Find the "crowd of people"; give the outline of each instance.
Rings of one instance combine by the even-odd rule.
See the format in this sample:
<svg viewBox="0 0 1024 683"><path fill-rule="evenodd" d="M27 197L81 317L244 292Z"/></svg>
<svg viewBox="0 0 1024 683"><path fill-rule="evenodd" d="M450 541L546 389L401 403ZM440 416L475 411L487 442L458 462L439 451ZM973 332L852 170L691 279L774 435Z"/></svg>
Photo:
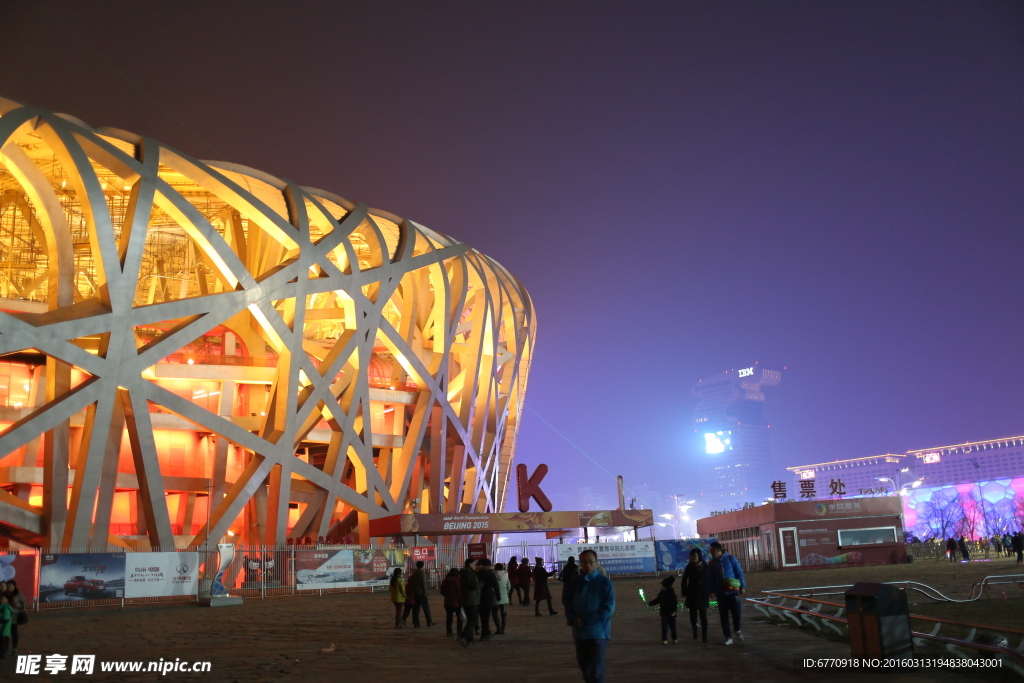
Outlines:
<svg viewBox="0 0 1024 683"><path fill-rule="evenodd" d="M566 625L572 627L577 659L585 683L599 683L604 680L604 662L610 635L610 621L615 609L614 586L598 562L596 552L588 548L579 554L579 563L571 556L559 573L548 570L542 558L535 558L535 564L512 557L507 566L487 559L467 559L462 568L450 568L438 588L444 600L446 635L455 638L464 648L506 633L510 605L534 606L535 617L558 615L548 583L555 575L562 586L560 600L565 613ZM662 580L660 593L647 604L659 607L662 644L678 643L676 617L680 605L688 611L694 641L708 642L708 610L712 600L717 601L725 645L744 639L741 629L741 598L747 585L741 563L716 542L710 545L710 561L706 561L701 550L693 549L681 578L682 604L674 588L677 577L671 575ZM403 628L411 612L414 628L419 628L419 609L424 609L427 627L435 625L430 615L426 576L422 562L418 562L407 583L402 568L394 569L390 582L390 597L395 606L395 628ZM547 606L547 615L541 612L541 605Z"/></svg>
<svg viewBox="0 0 1024 683"><path fill-rule="evenodd" d="M536 558L533 566L526 561L520 563L513 556L507 567L502 563L493 564L489 558L467 559L462 569L451 568L440 584L439 591L444 601L447 637L456 637L466 646L474 644L476 634L483 640L489 640L492 635L504 635L508 617L508 606L517 603L521 606L535 605L535 616L542 617L541 606L546 604L548 617L560 614L554 608L548 580L556 575L563 585L562 602L580 572L574 558L570 558L561 572L548 571L542 558ZM423 561L417 561L415 569L406 581L403 568L395 568L390 579L390 598L395 607L395 628L404 628L411 613L414 628L420 628L420 613L422 609L428 627L436 625L430 613L427 578Z"/></svg>
<svg viewBox="0 0 1024 683"><path fill-rule="evenodd" d="M572 627L578 664L586 682L603 682L604 659L610 634L610 620L615 608L614 587L597 561L596 552L588 549L580 553L578 565L574 557L570 557L560 572L548 570L542 558L536 558L532 567L526 559L511 558L507 567L502 563L493 564L489 558L467 559L461 569L451 567L438 588L444 601L446 636L455 638L465 648L481 642L506 633L509 606L516 603L523 608L534 604L536 617L560 615L554 608L549 579L556 576L562 586L560 602L565 612L566 625ZM427 627L436 625L431 616L424 563L419 561L406 582L403 568L394 568L389 583L389 597L395 608L394 629L404 628L411 613L414 628L420 627L419 612L423 610ZM547 606L547 615L541 612L541 605Z"/></svg>
<svg viewBox="0 0 1024 683"><path fill-rule="evenodd" d="M710 547L711 562L705 561L701 549L692 549L681 579L684 607L688 612L694 641L708 642L708 629L707 612L712 598L716 599L726 645L732 645L735 641L744 639L741 629L741 603L739 598L745 592L746 584L743 570L738 560L715 541ZM678 644L676 620L679 599L674 589L675 576L669 576L661 581L662 588L657 597L647 603L651 606L658 606L661 619L661 639L663 644Z"/></svg>
<svg viewBox="0 0 1024 683"><path fill-rule="evenodd" d="M1020 531L1014 533L1007 532L1002 535L996 533L990 537L980 536L976 542L979 552L984 553L984 557L988 558L991 550L995 552L997 556L1004 556L1009 557L1016 555L1016 564L1024 564L1024 532ZM952 536L947 540L945 545L947 558L952 562L959 560L963 562L970 561L970 546L965 536L961 535L959 539Z"/></svg>
<svg viewBox="0 0 1024 683"><path fill-rule="evenodd" d="M19 590L15 580L0 583L0 659L4 659L10 653L16 656L19 642L18 626L27 623L26 601L23 595Z"/></svg>

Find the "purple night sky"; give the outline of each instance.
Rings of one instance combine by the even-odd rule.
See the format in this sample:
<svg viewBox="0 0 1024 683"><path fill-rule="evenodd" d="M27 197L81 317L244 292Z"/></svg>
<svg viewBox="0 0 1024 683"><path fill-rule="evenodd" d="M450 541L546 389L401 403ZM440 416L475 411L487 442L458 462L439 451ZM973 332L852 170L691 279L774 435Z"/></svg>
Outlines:
<svg viewBox="0 0 1024 683"><path fill-rule="evenodd" d="M146 6L135 3L28 3L6 8L0 52L0 95L72 114L93 125L119 127L150 136L202 158L238 162L379 207L464 240L507 266L531 291L538 313L538 344L526 403L661 512L673 492L694 495L692 385L697 379L757 362L790 368L766 401L779 477L786 466L1024 433L1024 315L1024 186L1024 7L1016 2L559 3L177 3ZM527 410L518 444L518 462L552 467L544 487L559 509L579 507L581 486L614 499L614 481Z"/></svg>

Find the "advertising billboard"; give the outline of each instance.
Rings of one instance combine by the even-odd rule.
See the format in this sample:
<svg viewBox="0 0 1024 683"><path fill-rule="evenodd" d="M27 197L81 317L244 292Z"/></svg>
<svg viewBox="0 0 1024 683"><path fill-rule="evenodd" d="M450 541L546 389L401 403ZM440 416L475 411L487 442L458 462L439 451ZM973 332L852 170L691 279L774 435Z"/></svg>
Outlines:
<svg viewBox="0 0 1024 683"><path fill-rule="evenodd" d="M705 446L705 452L708 454L721 454L728 450L733 450L731 442L731 431L719 431L717 432L709 432L704 434Z"/></svg>
<svg viewBox="0 0 1024 683"><path fill-rule="evenodd" d="M156 597L196 595L198 591L198 576L199 554L195 552L142 552L127 554L124 598Z"/></svg>
<svg viewBox="0 0 1024 683"><path fill-rule="evenodd" d="M322 589L387 585L391 574L396 567L408 569L410 553L409 549L384 549L356 550L348 549L339 551L325 550L311 550L295 551L295 568L296 586L298 590L318 590Z"/></svg>
<svg viewBox="0 0 1024 683"><path fill-rule="evenodd" d="M28 602L33 602L38 595L37 588L36 557L35 553L20 554L16 553L0 554L0 582L15 581L19 591Z"/></svg>
<svg viewBox="0 0 1024 683"><path fill-rule="evenodd" d="M695 538L691 539L677 539L662 541L656 541L656 559L658 571L682 571L689 561L690 552L696 548L702 552L702 558L706 561L710 560L709 549L710 543L714 542L716 538Z"/></svg>
<svg viewBox="0 0 1024 683"><path fill-rule="evenodd" d="M41 601L54 602L124 598L126 558L125 553L93 553L45 554L41 555L39 595Z"/></svg>
<svg viewBox="0 0 1024 683"><path fill-rule="evenodd" d="M592 550L597 553L598 561L608 574L636 573L655 572L655 541L637 541L636 542L608 543L560 544L557 547L558 561L563 564L570 556L578 557L579 553L585 550Z"/></svg>

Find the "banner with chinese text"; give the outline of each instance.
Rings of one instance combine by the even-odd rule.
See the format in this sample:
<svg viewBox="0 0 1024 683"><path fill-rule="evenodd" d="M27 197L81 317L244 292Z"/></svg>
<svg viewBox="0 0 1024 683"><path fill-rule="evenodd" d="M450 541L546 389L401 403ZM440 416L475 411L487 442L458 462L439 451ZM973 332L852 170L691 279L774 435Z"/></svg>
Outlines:
<svg viewBox="0 0 1024 683"><path fill-rule="evenodd" d="M598 561L605 569L608 574L637 573L655 572L656 568L654 541L635 541L637 542L607 543L560 544L557 547L558 561L563 564L570 556L578 558L579 553L585 550L592 550L597 553Z"/></svg>
<svg viewBox="0 0 1024 683"><path fill-rule="evenodd" d="M324 550L311 550L295 551L295 568L296 586L298 590L318 590L323 589L388 585L391 574L395 568L408 569L410 551L406 549L385 549L355 550L347 549L338 551Z"/></svg>
<svg viewBox="0 0 1024 683"><path fill-rule="evenodd" d="M193 595L198 594L198 574L199 554L195 552L142 552L127 554L124 598L157 597Z"/></svg>

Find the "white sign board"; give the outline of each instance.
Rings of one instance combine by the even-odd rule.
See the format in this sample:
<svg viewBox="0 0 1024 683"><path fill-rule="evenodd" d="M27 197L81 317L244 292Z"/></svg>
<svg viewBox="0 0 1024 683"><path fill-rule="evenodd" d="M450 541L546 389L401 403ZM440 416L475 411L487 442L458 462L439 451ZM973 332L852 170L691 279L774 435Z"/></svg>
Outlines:
<svg viewBox="0 0 1024 683"><path fill-rule="evenodd" d="M586 550L593 550L597 555L598 561L609 574L655 572L655 541L649 541L610 543L559 544L557 548L558 562L564 562L571 556L578 558L579 554Z"/></svg>
<svg viewBox="0 0 1024 683"><path fill-rule="evenodd" d="M159 597L185 595L196 595L198 591L198 576L199 554L195 552L144 552L126 554L125 581L125 598L144 597Z"/></svg>

